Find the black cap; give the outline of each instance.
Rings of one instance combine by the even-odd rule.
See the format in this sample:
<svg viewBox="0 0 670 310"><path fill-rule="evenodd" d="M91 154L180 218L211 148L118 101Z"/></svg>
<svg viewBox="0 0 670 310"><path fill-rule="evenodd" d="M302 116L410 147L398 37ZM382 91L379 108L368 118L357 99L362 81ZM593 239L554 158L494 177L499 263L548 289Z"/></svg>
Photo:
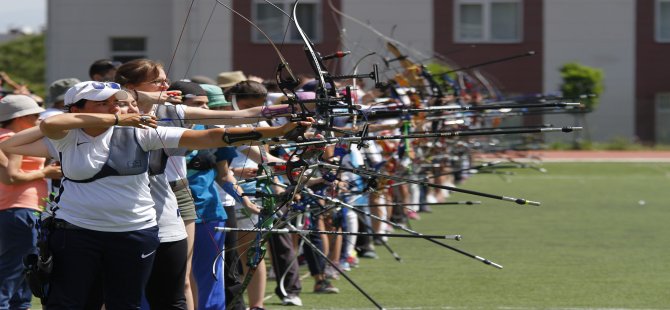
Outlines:
<svg viewBox="0 0 670 310"><path fill-rule="evenodd" d="M178 90L182 92L182 96L186 98L198 96L207 96L207 92L197 83L184 81L178 81L171 84L168 90Z"/></svg>

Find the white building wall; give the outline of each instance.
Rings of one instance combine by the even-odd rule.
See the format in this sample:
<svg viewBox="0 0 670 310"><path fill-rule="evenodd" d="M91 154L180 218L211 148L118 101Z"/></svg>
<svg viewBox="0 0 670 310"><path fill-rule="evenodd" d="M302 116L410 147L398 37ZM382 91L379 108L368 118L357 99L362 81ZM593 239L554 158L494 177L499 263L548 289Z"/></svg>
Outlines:
<svg viewBox="0 0 670 310"><path fill-rule="evenodd" d="M596 111L586 117L586 127L593 141L604 141L617 137L633 138L634 134L635 74L635 0L545 0L544 5L544 92L553 92L560 89L561 79L559 69L563 64L575 61L584 65L601 68L604 72L604 84L605 88ZM570 117L550 116L545 121L558 125L574 123L574 118ZM546 135L550 139L570 140L570 135Z"/></svg>
<svg viewBox="0 0 670 310"><path fill-rule="evenodd" d="M223 7L217 7L187 76L186 71L213 8L214 1L197 1L188 18L188 24L173 63L171 60L191 2L183 0L118 0L114 1L86 0L59 0L48 1L47 54L47 83L66 77L76 77L83 80L88 80L88 68L94 60L111 57L110 37L147 37L147 47L146 54L148 58L160 61L166 65L166 71L172 62L169 75L170 79L178 79L195 74L199 74L214 77L220 72L229 70L232 66L230 13Z"/></svg>
<svg viewBox="0 0 670 310"><path fill-rule="evenodd" d="M215 79L220 72L233 70L232 59L232 14L229 10L212 0L196 1L190 16L174 62L169 76L173 79L187 78L195 75L203 75ZM175 12L175 21L172 25L174 47L178 39L191 1L178 0L178 8Z"/></svg>
<svg viewBox="0 0 670 310"><path fill-rule="evenodd" d="M400 50L421 62L423 62L432 55L433 47L433 0L414 0L410 1L402 0L342 0L342 11L347 14L369 25L383 34L405 44L413 50ZM386 41L372 31L342 16L343 44L342 50L348 50L352 52L348 60L343 62L343 72L350 73L355 63L364 55L373 51L386 58L394 58L385 48ZM380 66L382 72L384 65L379 56L369 56L361 64L358 72L369 72L374 62Z"/></svg>

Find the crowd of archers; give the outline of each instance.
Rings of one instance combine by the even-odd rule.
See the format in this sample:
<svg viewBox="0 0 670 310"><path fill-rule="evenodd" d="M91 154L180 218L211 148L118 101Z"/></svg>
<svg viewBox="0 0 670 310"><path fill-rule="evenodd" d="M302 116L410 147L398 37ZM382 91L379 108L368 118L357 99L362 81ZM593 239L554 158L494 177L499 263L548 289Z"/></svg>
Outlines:
<svg viewBox="0 0 670 310"><path fill-rule="evenodd" d="M476 204L480 201L449 201L451 191L524 205L540 205L535 201L463 189L460 182L476 173L508 174L500 168L539 167L510 160L482 161L481 153L499 154L513 146L502 147L492 136L574 130L570 127L554 128L548 125L525 127L501 126L506 117L542 113L561 113L580 107L557 99L533 97L532 101L503 100L492 84L471 67L434 76L425 67L412 62L392 41L386 45L394 59L384 59L386 70L373 69L370 74L328 75L323 62L347 53L320 56L306 39L306 50L316 74L294 77L281 55L276 78L265 80L236 71L220 73L215 81L202 75L171 82L162 63L145 58L121 63L103 59L90 65L88 82L66 77L53 82L44 101L3 73L0 118L0 309L28 309L34 294L46 309L263 309L267 281L274 278L274 292L284 306L302 306L301 265L306 265L314 282L313 294L338 294L334 281L343 277L379 309L383 307L346 274L384 248L398 261L402 259L391 247L394 236L422 239L498 269L503 266L455 247L439 239L460 240L460 235L425 235L411 229L410 223L443 204Z"/></svg>

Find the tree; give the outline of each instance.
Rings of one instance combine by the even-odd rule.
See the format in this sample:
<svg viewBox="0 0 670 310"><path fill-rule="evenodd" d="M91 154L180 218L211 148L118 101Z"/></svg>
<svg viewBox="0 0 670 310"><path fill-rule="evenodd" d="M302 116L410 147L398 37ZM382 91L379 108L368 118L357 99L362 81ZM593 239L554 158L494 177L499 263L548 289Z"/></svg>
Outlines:
<svg viewBox="0 0 670 310"><path fill-rule="evenodd" d="M563 65L560 70L563 81L561 88L564 98L578 100L584 104L588 112L593 111L596 107L599 101L599 97L604 89L603 84L603 79L604 75L602 70L574 62Z"/></svg>
<svg viewBox="0 0 670 310"><path fill-rule="evenodd" d="M586 144L582 140L580 131L576 131L573 135L573 148L580 149L589 144L591 139L590 135L590 131L586 123L585 113L592 112L598 104L600 95L604 89L603 82L604 75L602 70L573 62L563 65L560 70L563 81L561 89L564 98L571 100L579 100L585 107L580 113L575 114L576 125L579 126L583 123L585 128Z"/></svg>
<svg viewBox="0 0 670 310"><path fill-rule="evenodd" d="M25 35L4 43L0 44L0 71L4 71L16 82L22 84L26 84L31 91L39 96L44 97L45 93L45 34L39 34L37 35Z"/></svg>

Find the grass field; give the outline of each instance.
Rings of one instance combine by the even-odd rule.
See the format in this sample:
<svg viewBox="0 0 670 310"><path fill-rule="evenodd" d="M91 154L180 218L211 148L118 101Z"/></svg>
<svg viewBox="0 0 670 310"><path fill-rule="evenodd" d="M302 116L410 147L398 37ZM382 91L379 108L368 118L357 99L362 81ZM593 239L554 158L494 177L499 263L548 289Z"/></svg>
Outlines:
<svg viewBox="0 0 670 310"><path fill-rule="evenodd" d="M505 269L499 270L424 240L410 239L393 239L390 245L405 261L398 264L383 247L378 247L379 260L361 260L361 267L347 273L385 308L442 309L670 309L670 164L575 163L571 164L545 164L548 174L530 170L518 170L508 183L493 175L478 175L465 182L461 187L492 193L541 201L542 207L519 206L511 203L457 194L453 200L482 200L482 205L433 207L433 213L411 223L414 229L427 234L463 234L463 241L446 241L451 245L501 264ZM375 307L342 278L334 283L342 291L336 295L316 295L312 293L313 281L308 277L303 283L302 298L307 309L370 309ZM283 308L275 296L266 302L266 309ZM274 281L268 281L268 295L274 288Z"/></svg>
<svg viewBox="0 0 670 310"><path fill-rule="evenodd" d="M399 264L382 248L378 246L379 260L362 260L362 267L349 272L350 276L383 306L389 308L436 309L540 309L591 308L670 309L670 227L670 164L580 164L545 164L548 174L530 170L518 170L508 183L493 175L477 175L463 184L464 188L541 201L542 207L519 206L501 201L482 199L483 205L433 207L434 212L413 223L413 228L423 233L463 234L464 241L447 241L452 245L504 265L504 269L499 270L426 241L410 239L393 239L391 245L405 260ZM335 283L341 290L341 294L324 296L311 293L313 281L305 279L302 297L306 308L324 309L373 308L375 307L342 278ZM278 298L268 299L267 308L278 308ZM474 199L466 195L455 195L454 200Z"/></svg>

